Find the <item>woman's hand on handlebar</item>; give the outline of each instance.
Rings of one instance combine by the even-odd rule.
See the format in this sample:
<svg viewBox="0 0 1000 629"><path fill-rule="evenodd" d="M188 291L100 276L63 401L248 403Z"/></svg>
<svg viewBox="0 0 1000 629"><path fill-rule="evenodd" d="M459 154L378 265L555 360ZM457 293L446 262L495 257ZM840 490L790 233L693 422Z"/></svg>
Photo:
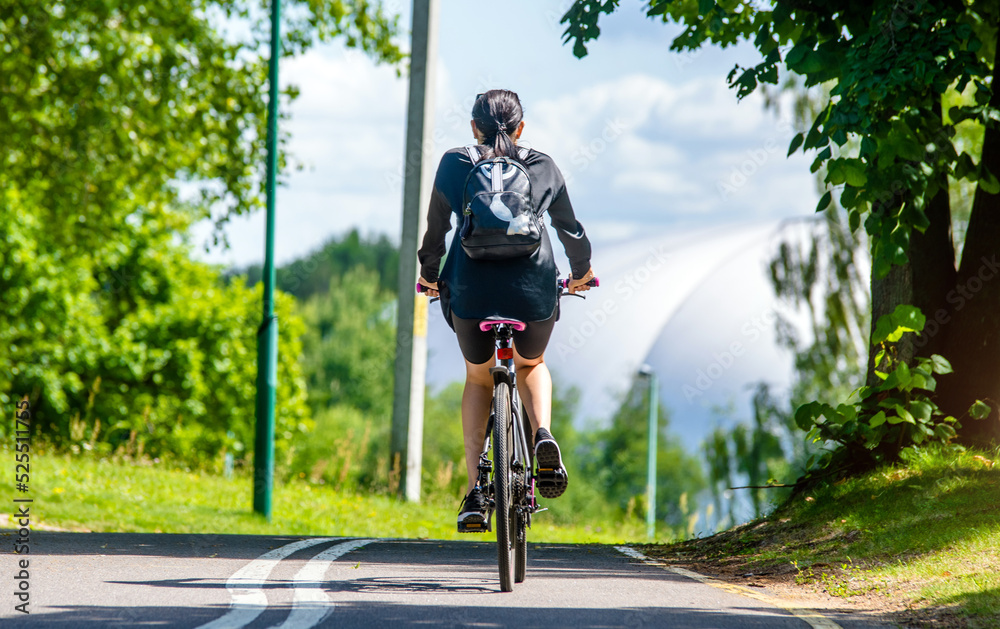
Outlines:
<svg viewBox="0 0 1000 629"><path fill-rule="evenodd" d="M417 293L423 293L430 297L439 297L438 282L429 282L422 277L418 279Z"/></svg>
<svg viewBox="0 0 1000 629"><path fill-rule="evenodd" d="M595 275L591 267L585 275L578 279L574 278L571 271L569 275L569 280L567 290L568 293L573 294L587 291L596 284L593 282Z"/></svg>

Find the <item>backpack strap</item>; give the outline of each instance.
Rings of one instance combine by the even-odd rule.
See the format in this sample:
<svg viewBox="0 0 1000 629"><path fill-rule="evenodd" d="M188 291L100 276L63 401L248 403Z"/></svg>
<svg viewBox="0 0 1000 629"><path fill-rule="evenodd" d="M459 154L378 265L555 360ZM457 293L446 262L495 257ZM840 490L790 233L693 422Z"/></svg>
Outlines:
<svg viewBox="0 0 1000 629"><path fill-rule="evenodd" d="M480 158L478 147L477 145L467 145L464 147L473 164L477 163ZM518 147L518 154L522 161L527 159L530 149L525 147Z"/></svg>

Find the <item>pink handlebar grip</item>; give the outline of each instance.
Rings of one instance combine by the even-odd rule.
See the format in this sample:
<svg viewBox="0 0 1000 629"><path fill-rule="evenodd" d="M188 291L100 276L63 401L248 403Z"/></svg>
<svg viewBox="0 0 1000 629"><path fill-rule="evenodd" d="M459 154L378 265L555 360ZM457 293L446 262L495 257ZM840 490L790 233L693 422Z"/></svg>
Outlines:
<svg viewBox="0 0 1000 629"><path fill-rule="evenodd" d="M585 284L592 287L599 287L600 285L599 278L595 276ZM561 287L565 289L569 288L570 280L566 279L560 279L558 282Z"/></svg>

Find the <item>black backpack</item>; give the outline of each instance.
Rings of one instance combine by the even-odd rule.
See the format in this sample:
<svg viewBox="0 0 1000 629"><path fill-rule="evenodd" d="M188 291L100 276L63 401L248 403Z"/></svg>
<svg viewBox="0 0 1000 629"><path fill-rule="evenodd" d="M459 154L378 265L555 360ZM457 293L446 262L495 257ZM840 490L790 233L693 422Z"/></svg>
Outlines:
<svg viewBox="0 0 1000 629"><path fill-rule="evenodd" d="M462 247L469 257L478 260L502 260L530 255L540 247L543 225L536 214L532 201L530 180L524 164L505 156L480 161L477 146L470 145L465 147L474 166L465 180L463 199L463 220L460 231ZM520 148L519 155L523 161L527 155L528 149Z"/></svg>

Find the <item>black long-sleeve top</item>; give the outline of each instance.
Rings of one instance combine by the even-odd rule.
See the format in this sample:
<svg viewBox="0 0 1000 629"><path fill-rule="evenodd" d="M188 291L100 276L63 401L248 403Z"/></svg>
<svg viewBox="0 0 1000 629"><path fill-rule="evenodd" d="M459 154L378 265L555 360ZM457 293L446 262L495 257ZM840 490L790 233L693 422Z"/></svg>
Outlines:
<svg viewBox="0 0 1000 629"><path fill-rule="evenodd" d="M438 281L445 318L451 323L450 312L463 319L480 319L499 316L530 322L546 320L554 314L557 300L557 271L547 230L542 231L541 246L530 256L497 261L475 260L464 254L457 229L444 265L439 274L440 260L446 255L445 236L451 229L452 215L460 225L465 180L473 165L464 148L454 148L445 153L438 167L427 215L427 229L418 255L422 277L429 282ZM583 277L590 268L591 246L584 229L576 219L561 172L549 156L531 149L524 160L532 187L532 199L536 212L540 216L547 212L569 259L573 277Z"/></svg>

